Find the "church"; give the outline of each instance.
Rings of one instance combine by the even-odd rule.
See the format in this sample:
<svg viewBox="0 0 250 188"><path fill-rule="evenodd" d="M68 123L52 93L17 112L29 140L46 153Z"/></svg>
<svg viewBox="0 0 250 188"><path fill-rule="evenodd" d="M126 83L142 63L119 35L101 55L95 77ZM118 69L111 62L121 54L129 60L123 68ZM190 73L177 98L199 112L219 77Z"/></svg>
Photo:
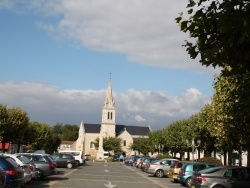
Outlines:
<svg viewBox="0 0 250 188"><path fill-rule="evenodd" d="M81 122L79 129L78 139L73 143L71 149L74 150L81 150L86 155L90 155L99 159L103 159L103 138L108 137L114 137L121 138L122 142L121 143L121 148L124 153L128 156L135 154L133 150L132 152L129 147L133 143L133 139L139 137L147 137L151 129L150 125L146 126L136 126L116 124L115 120L116 116L115 101L112 94L112 90L111 77L110 77L108 82L108 86L107 88L102 110L102 122L99 124L90 124ZM94 145L94 141L99 137L99 147L97 150Z"/></svg>

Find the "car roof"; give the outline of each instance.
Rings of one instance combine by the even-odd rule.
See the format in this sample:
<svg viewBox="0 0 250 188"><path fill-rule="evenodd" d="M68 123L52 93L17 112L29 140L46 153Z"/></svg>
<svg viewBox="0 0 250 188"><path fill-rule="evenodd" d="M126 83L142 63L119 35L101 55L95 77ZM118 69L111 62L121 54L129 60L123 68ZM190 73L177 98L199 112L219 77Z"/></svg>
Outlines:
<svg viewBox="0 0 250 188"><path fill-rule="evenodd" d="M30 155L43 156L49 156L51 154L47 154L35 153L16 153L14 154L23 155Z"/></svg>

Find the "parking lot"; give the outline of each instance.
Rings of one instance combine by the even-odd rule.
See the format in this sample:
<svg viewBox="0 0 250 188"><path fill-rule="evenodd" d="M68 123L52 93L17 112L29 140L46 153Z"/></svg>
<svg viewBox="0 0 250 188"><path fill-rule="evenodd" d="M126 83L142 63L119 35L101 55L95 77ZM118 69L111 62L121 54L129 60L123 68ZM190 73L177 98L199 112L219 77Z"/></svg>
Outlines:
<svg viewBox="0 0 250 188"><path fill-rule="evenodd" d="M81 187L88 188L102 188L106 187L111 188L136 188L140 187L147 188L185 188L178 183L174 183L171 178L158 178L150 176L149 175L134 167L123 165L121 165L117 162L89 162L85 165L73 169L61 168L56 169L58 170L57 175L51 176L39 181L32 181L25 187L29 188L50 187L73 188Z"/></svg>

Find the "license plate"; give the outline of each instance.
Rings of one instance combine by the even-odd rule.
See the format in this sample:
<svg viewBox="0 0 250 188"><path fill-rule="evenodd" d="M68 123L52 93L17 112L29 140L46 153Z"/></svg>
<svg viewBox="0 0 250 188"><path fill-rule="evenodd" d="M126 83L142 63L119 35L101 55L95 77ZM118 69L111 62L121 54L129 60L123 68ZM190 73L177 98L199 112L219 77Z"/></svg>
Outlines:
<svg viewBox="0 0 250 188"><path fill-rule="evenodd" d="M191 186L191 188L195 188L195 186Z"/></svg>

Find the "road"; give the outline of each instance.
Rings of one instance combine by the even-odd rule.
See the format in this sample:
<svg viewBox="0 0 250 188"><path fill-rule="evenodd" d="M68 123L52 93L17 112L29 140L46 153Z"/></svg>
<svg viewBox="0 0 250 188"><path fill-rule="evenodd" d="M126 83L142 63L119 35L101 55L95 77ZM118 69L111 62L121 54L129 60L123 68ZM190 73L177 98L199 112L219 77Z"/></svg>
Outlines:
<svg viewBox="0 0 250 188"><path fill-rule="evenodd" d="M26 188L54 187L67 188L78 188L82 187L87 188L135 188L141 187L146 188L186 188L178 183L174 183L171 178L158 178L150 176L149 175L134 167L123 165L121 165L117 162L88 162L86 165L78 167L74 169L60 168L57 169L58 171L57 175L47 177L43 180L37 181L32 181L27 184Z"/></svg>

